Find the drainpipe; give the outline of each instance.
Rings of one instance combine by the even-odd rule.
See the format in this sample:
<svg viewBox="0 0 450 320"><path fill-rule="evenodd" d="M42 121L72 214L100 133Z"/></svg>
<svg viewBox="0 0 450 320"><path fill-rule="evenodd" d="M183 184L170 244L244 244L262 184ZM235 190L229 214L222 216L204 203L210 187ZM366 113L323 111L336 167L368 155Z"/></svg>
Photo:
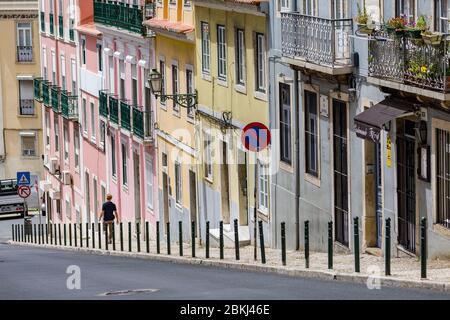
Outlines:
<svg viewBox="0 0 450 320"><path fill-rule="evenodd" d="M300 250L300 214L299 210L300 188L300 163L299 140L299 127L300 111L299 113L300 105L300 97L298 87L298 71L295 70L294 75L294 87L296 100L295 107L295 120L297 124L295 127L295 180L295 240L296 250Z"/></svg>

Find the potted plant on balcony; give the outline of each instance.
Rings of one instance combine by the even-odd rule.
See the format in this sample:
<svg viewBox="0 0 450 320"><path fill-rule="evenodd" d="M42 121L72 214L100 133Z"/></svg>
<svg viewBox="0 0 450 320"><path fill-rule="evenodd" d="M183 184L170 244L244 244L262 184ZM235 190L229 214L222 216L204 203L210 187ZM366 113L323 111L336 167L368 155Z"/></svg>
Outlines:
<svg viewBox="0 0 450 320"><path fill-rule="evenodd" d="M372 34L374 30L371 19L370 14L369 15L365 6L363 10L361 7L359 3L357 3L357 8L358 12L356 18L355 16L355 21L357 25L358 29L357 32L365 34Z"/></svg>
<svg viewBox="0 0 450 320"><path fill-rule="evenodd" d="M421 15L418 19L417 22L411 22L406 25L406 31L408 36L413 39L421 39L422 37L422 33L426 31L427 27L425 16Z"/></svg>
<svg viewBox="0 0 450 320"><path fill-rule="evenodd" d="M442 42L442 38L443 34L438 32L425 31L421 33L422 37L422 38L426 44L432 45L435 46L439 46Z"/></svg>
<svg viewBox="0 0 450 320"><path fill-rule="evenodd" d="M395 18L391 18L387 23L385 27L386 27L387 32L391 34L395 33L396 35L400 35L404 34L405 28L407 24L407 21L402 17L393 17Z"/></svg>

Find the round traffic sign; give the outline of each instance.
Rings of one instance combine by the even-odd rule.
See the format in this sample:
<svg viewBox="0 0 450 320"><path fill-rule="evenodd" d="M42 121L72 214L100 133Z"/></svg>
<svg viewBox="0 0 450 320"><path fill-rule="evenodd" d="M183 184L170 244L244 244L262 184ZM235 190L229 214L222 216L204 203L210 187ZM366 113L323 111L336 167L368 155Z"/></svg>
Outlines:
<svg viewBox="0 0 450 320"><path fill-rule="evenodd" d="M28 198L31 194L31 188L28 186L20 186L18 189L18 195L22 198Z"/></svg>
<svg viewBox="0 0 450 320"><path fill-rule="evenodd" d="M244 127L241 137L241 141L245 148L249 151L257 152L265 149L270 143L271 139L271 135L269 129L263 124L259 122L253 122Z"/></svg>

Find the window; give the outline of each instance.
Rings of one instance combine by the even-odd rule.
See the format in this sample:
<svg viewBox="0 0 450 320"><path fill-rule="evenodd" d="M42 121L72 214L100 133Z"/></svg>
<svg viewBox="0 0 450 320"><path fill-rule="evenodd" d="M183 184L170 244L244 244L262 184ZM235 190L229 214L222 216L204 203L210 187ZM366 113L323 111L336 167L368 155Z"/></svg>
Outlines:
<svg viewBox="0 0 450 320"><path fill-rule="evenodd" d="M226 38L225 27L221 25L217 25L217 40L218 62L218 75L219 79L224 80L226 80L227 75L226 56Z"/></svg>
<svg viewBox="0 0 450 320"><path fill-rule="evenodd" d="M303 0L303 14L313 16L317 16L317 5L316 1L318 0ZM338 1L340 0L336 0Z"/></svg>
<svg viewBox="0 0 450 320"><path fill-rule="evenodd" d="M318 125L317 94L313 92L304 90L305 100L305 144L306 168L306 172L318 178Z"/></svg>
<svg viewBox="0 0 450 320"><path fill-rule="evenodd" d="M257 33L256 36L256 67L255 65L256 71L256 87L257 91L265 92L266 90L266 53L265 38L263 34Z"/></svg>
<svg viewBox="0 0 450 320"><path fill-rule="evenodd" d="M213 175L212 168L212 138L210 134L206 132L204 134L204 152L205 160L204 158L205 168L205 177L210 180L212 180Z"/></svg>
<svg viewBox="0 0 450 320"><path fill-rule="evenodd" d="M268 202L269 186L268 173L267 166L258 161L258 177L259 175L258 184L259 198L258 204L259 206L259 210L264 213L268 213Z"/></svg>
<svg viewBox="0 0 450 320"><path fill-rule="evenodd" d="M96 218L95 219L97 222L98 220L97 216L98 208L98 185L97 180L94 176L92 182L93 196L93 200L92 198L94 214Z"/></svg>
<svg viewBox="0 0 450 320"><path fill-rule="evenodd" d="M106 200L106 188L102 183L101 188L101 200L103 204Z"/></svg>
<svg viewBox="0 0 450 320"><path fill-rule="evenodd" d="M442 33L446 33L449 31L448 24L448 0L435 0L435 30L440 32Z"/></svg>
<svg viewBox="0 0 450 320"><path fill-rule="evenodd" d="M87 107L86 105L87 103L85 98L83 98L82 101L82 113L83 111L82 120L83 131L86 135L88 131L87 124Z"/></svg>
<svg viewBox="0 0 450 320"><path fill-rule="evenodd" d="M437 222L447 228L450 228L450 165L449 167L450 159L450 132L439 129L436 129L436 200Z"/></svg>
<svg viewBox="0 0 450 320"><path fill-rule="evenodd" d="M96 130L95 113L95 106L93 102L91 102L90 105L91 124L91 141L92 139L95 143L96 137Z"/></svg>
<svg viewBox="0 0 450 320"><path fill-rule="evenodd" d="M381 2L378 0L365 0L364 2L365 8L366 6L367 11L371 18L375 23L380 23L382 20L381 6Z"/></svg>
<svg viewBox="0 0 450 320"><path fill-rule="evenodd" d="M146 171L146 194L147 208L152 209L153 209L153 168L152 159L150 155L146 155L145 169Z"/></svg>
<svg viewBox="0 0 450 320"><path fill-rule="evenodd" d="M114 94L115 93L114 78L114 58L111 56L110 55L108 59L109 71L109 88L110 92Z"/></svg>
<svg viewBox="0 0 450 320"><path fill-rule="evenodd" d="M47 63L47 52L45 46L42 50L42 54L43 70L43 78L44 80L48 80Z"/></svg>
<svg viewBox="0 0 450 320"><path fill-rule="evenodd" d="M179 162L177 162L179 161L175 162L175 190L176 202L177 204L181 204L182 196L181 189L182 185L181 166Z"/></svg>
<svg viewBox="0 0 450 320"><path fill-rule="evenodd" d="M111 137L111 164L112 176L115 178L117 175L116 158L116 145L115 138L112 134Z"/></svg>
<svg viewBox="0 0 450 320"><path fill-rule="evenodd" d="M63 55L59 58L61 58L61 86L62 90L66 91L66 70L65 57Z"/></svg>
<svg viewBox="0 0 450 320"><path fill-rule="evenodd" d="M137 86L137 69L136 64L132 64L131 66L132 84L132 100L133 106L137 106L138 104L137 97L138 99Z"/></svg>
<svg viewBox="0 0 450 320"><path fill-rule="evenodd" d="M59 152L59 119L57 115L55 115L54 118L54 126L55 144L55 151Z"/></svg>
<svg viewBox="0 0 450 320"><path fill-rule="evenodd" d="M120 89L119 87L120 93L120 99L124 100L126 99L125 92L125 68L124 61L122 60L119 61L120 85Z"/></svg>
<svg viewBox="0 0 450 320"><path fill-rule="evenodd" d="M278 0L279 8L277 8L281 11L290 10L290 0Z"/></svg>
<svg viewBox="0 0 450 320"><path fill-rule="evenodd" d="M174 95L178 94L179 90L179 83L178 76L179 78L178 71L178 66L175 64L173 64L172 67L172 94ZM178 112L179 111L179 107L176 102L176 100L174 100L173 103L173 110Z"/></svg>
<svg viewBox="0 0 450 320"><path fill-rule="evenodd" d="M77 169L79 168L80 160L80 140L78 127L74 127L74 148L75 158L74 156L75 168Z"/></svg>
<svg viewBox="0 0 450 320"><path fill-rule="evenodd" d="M19 102L20 110L20 115L34 115L35 113L34 100L34 91L33 81L31 80L19 80L19 94L20 98Z"/></svg>
<svg viewBox="0 0 450 320"><path fill-rule="evenodd" d="M69 161L69 138L68 129L67 125L64 125L63 133L64 143L64 159L65 161Z"/></svg>
<svg viewBox="0 0 450 320"><path fill-rule="evenodd" d="M280 125L279 123L280 131L280 157L281 161L291 164L292 159L291 142L291 104L290 89L290 85L282 83L279 84L280 114Z"/></svg>
<svg viewBox="0 0 450 320"><path fill-rule="evenodd" d="M21 144L22 156L25 157L35 157L36 155L36 137L35 132L22 132L20 133L21 139Z"/></svg>
<svg viewBox="0 0 450 320"><path fill-rule="evenodd" d="M76 61L75 59L71 59L72 73L71 71L72 85L72 94L77 95L77 74Z"/></svg>
<svg viewBox="0 0 450 320"><path fill-rule="evenodd" d="M51 54L52 60L52 84L56 85L57 84L56 71L56 60L55 51L52 50Z"/></svg>
<svg viewBox="0 0 450 320"><path fill-rule="evenodd" d="M49 112L46 111L45 114L45 126L46 132L45 130L46 138L46 144L49 148L50 144L50 116Z"/></svg>
<svg viewBox="0 0 450 320"><path fill-rule="evenodd" d="M103 60L102 45L101 43L97 43L97 55L98 71L103 71Z"/></svg>
<svg viewBox="0 0 450 320"><path fill-rule="evenodd" d="M103 149L105 145L106 130L106 126L104 121L100 120L100 147Z"/></svg>
<svg viewBox="0 0 450 320"><path fill-rule="evenodd" d="M187 93L189 94L193 94L194 92L193 73L192 69L186 69L186 85ZM192 118L194 116L193 109L194 108L189 108L188 107L187 112L188 117Z"/></svg>
<svg viewBox="0 0 450 320"><path fill-rule="evenodd" d="M161 59L159 64L160 72L162 79L161 90L161 94L164 95L166 94L166 87L165 80L166 82L165 71L165 62L162 60ZM160 100L161 105L165 105L165 101Z"/></svg>
<svg viewBox="0 0 450 320"><path fill-rule="evenodd" d="M201 22L201 29L202 51L202 72L205 73L209 74L210 72L210 39L209 24L205 22Z"/></svg>
<svg viewBox="0 0 450 320"><path fill-rule="evenodd" d="M17 61L22 62L31 62L33 59L32 37L31 30L31 23L19 22L21 23L17 23Z"/></svg>
<svg viewBox="0 0 450 320"><path fill-rule="evenodd" d="M128 169L127 162L127 149L125 144L123 143L121 144L122 162L122 184L125 186L129 185L128 184L128 176L127 167Z"/></svg>
<svg viewBox="0 0 450 320"><path fill-rule="evenodd" d="M413 22L415 18L415 0L396 0L395 7L395 13L396 17L401 16L405 17L408 21Z"/></svg>
<svg viewBox="0 0 450 320"><path fill-rule="evenodd" d="M59 37L63 38L64 36L64 27L63 10L63 2L62 0L58 0L58 12L59 18L58 22L59 26L59 34L58 32Z"/></svg>
<svg viewBox="0 0 450 320"><path fill-rule="evenodd" d="M67 219L69 219L70 221L71 217L71 206L70 201L66 199L65 203L66 207L66 215Z"/></svg>
<svg viewBox="0 0 450 320"><path fill-rule="evenodd" d="M241 85L245 85L246 80L245 77L245 35L244 30L240 29L237 29L236 34L236 82Z"/></svg>
<svg viewBox="0 0 450 320"><path fill-rule="evenodd" d="M85 65L86 63L86 40L85 38L81 38L81 54L82 64Z"/></svg>

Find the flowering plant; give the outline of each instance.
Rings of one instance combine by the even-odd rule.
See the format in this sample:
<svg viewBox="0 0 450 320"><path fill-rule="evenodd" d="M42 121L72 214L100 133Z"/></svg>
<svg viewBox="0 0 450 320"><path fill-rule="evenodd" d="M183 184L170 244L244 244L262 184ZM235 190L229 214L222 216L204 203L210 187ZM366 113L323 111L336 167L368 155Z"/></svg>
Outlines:
<svg viewBox="0 0 450 320"><path fill-rule="evenodd" d="M402 17L394 17L389 20L387 24L388 27L393 28L397 30L400 30L405 28L407 24L407 21Z"/></svg>

